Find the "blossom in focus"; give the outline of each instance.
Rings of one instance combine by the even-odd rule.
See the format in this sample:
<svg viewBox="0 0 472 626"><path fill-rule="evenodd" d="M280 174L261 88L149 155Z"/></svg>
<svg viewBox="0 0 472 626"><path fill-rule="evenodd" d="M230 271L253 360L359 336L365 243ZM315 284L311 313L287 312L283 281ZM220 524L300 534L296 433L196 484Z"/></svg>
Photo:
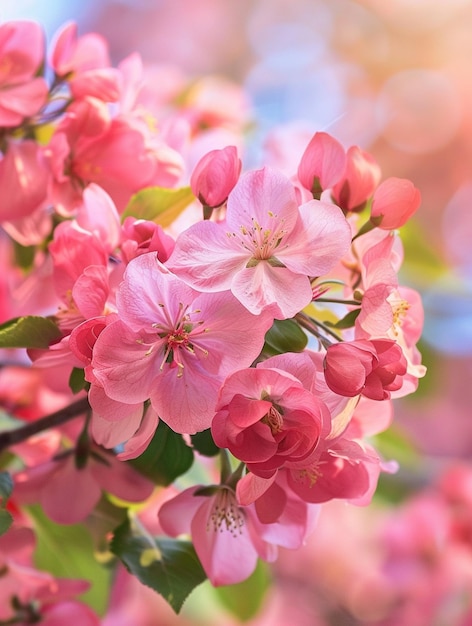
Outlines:
<svg viewBox="0 0 472 626"><path fill-rule="evenodd" d="M373 194L380 180L381 174L380 168L373 156L362 150L357 146L352 146L347 150L346 157L346 165L345 170L339 181L332 188L332 196L337 205L341 207L345 212L351 211L356 212L362 210L366 202Z"/></svg>
<svg viewBox="0 0 472 626"><path fill-rule="evenodd" d="M234 187L239 177L242 165L235 146L228 146L224 149L211 151L201 158L193 170L190 181L190 185L195 196L200 200L203 205L213 208L220 206L225 202L229 194Z"/></svg>
<svg viewBox="0 0 472 626"><path fill-rule="evenodd" d="M216 444L222 448L228 448L235 457L245 462L251 472L256 473L275 469L288 463L301 461L312 453L318 442L322 432L330 429L330 415L326 406L289 374L279 370L264 368L249 368L234 373L226 379L219 393L215 416L212 423L212 434Z"/></svg>
<svg viewBox="0 0 472 626"><path fill-rule="evenodd" d="M322 275L330 270L347 250L350 243L350 229L341 211L333 205L313 200L298 207L294 186L285 176L267 167L243 175L228 197L226 222L219 224L207 221L194 224L178 237L174 251L167 265L186 282L197 289L210 292L230 290L247 309L256 315L266 308L277 320L292 317L311 301L312 293L309 277Z"/></svg>
<svg viewBox="0 0 472 626"><path fill-rule="evenodd" d="M321 132L317 132L312 138L305 150L300 161L298 168L298 178L301 184L307 189L313 193L314 197L319 197L322 191L331 188L336 184L343 174L346 166L346 155L343 147L337 140L327 133Z"/></svg>
<svg viewBox="0 0 472 626"><path fill-rule="evenodd" d="M385 339L372 339L337 343L328 347L325 358L325 379L331 390L338 394L352 397L360 394L375 400L382 400L390 398L390 392L400 389L403 384L403 377L407 370L407 364L401 348L394 341Z"/></svg>
<svg viewBox="0 0 472 626"><path fill-rule="evenodd" d="M413 184L410 180L392 177L385 180L378 186L373 195L371 214L371 220L379 229L390 230L398 228L404 225L419 208L421 201L421 196L420 192Z"/></svg>
<svg viewBox="0 0 472 626"><path fill-rule="evenodd" d="M159 416L175 431L190 434L209 427L214 414L214 406L221 382L227 375L243 366L249 366L259 354L272 319L268 315L253 316L228 292L213 294L198 293L159 263L154 252L136 257L128 264L123 281L117 293L118 320L108 325L100 334L94 347L92 364L94 376L110 398L125 403L138 403L149 399ZM93 407L100 415L101 405L94 400Z"/></svg>

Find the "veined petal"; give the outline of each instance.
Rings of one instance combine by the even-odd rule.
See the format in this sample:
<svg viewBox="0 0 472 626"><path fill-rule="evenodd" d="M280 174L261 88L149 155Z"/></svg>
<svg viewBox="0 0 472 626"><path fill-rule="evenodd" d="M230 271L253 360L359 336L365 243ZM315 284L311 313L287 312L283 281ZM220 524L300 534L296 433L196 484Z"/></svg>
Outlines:
<svg viewBox="0 0 472 626"><path fill-rule="evenodd" d="M310 303L312 296L312 292L309 280L306 275L298 275L283 267L273 267L266 261L260 261L256 266L244 269L237 273L231 285L231 290L250 312L257 315L266 307L270 307L269 312L277 319L286 319L292 317Z"/></svg>
<svg viewBox="0 0 472 626"><path fill-rule="evenodd" d="M285 266L294 272L311 276L320 276L330 271L348 250L351 243L351 231L348 223L339 207L324 202L313 200L299 207L300 219L292 231L287 237L284 243L286 244L276 256Z"/></svg>
<svg viewBox="0 0 472 626"><path fill-rule="evenodd" d="M234 273L245 267L253 253L242 247L239 243L235 233L229 232L225 226L212 222L206 221L194 224L177 238L175 248L166 264L175 273L186 282L197 288L211 292L229 290Z"/></svg>
<svg viewBox="0 0 472 626"><path fill-rule="evenodd" d="M288 178L279 172L268 167L248 172L242 176L229 196L227 207L227 222L229 229L239 232L242 226L249 227L255 222L264 230L274 231L282 227L289 233L297 221L297 203L294 187Z"/></svg>
<svg viewBox="0 0 472 626"><path fill-rule="evenodd" d="M180 280L158 261L155 253L151 252L135 258L128 265L124 276L124 280L119 289L117 296L118 309L121 319L131 328L137 331L143 328L148 328L155 323L160 323L167 327L171 328L181 312L181 306L192 302L197 294L193 289Z"/></svg>
<svg viewBox="0 0 472 626"><path fill-rule="evenodd" d="M103 387L107 396L115 400L128 404L139 403L149 398L155 379L160 372L160 366L164 358L164 352L162 348L163 340L158 338L157 342L151 343L144 333L135 333L119 320L104 328L94 347L92 364L94 374L99 382Z"/></svg>

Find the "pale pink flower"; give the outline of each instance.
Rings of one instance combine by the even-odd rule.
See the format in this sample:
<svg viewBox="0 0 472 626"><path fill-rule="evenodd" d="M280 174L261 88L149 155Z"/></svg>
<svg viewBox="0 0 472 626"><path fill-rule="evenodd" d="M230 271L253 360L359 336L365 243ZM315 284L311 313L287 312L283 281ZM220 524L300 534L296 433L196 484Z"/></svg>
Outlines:
<svg viewBox="0 0 472 626"><path fill-rule="evenodd" d="M194 224L178 237L175 249L168 263L169 267L195 288L212 292L230 290L249 311L257 315L266 307L274 317L280 319L292 317L311 301L312 293L309 277L322 275L331 269L350 246L350 229L341 211L336 206L313 200L298 208L294 187L285 176L268 168L244 174L228 197L226 222L219 224L207 221Z"/></svg>
<svg viewBox="0 0 472 626"><path fill-rule="evenodd" d="M410 180L392 177L385 180L378 186L373 195L371 214L371 221L379 228L386 230L390 230L398 228L404 225L417 210L421 202L421 195L419 191Z"/></svg>
<svg viewBox="0 0 472 626"><path fill-rule="evenodd" d="M214 150L209 152L198 162L193 171L190 180L190 185L195 196L199 199L202 204L212 208L220 206L227 200L229 194L236 184L240 174L242 165L235 146L228 146L221 150Z"/></svg>
<svg viewBox="0 0 472 626"><path fill-rule="evenodd" d="M21 503L40 502L46 514L54 521L61 524L73 524L84 520L92 511L100 499L103 491L108 492L127 502L142 502L151 495L154 485L130 466L116 459L114 455L92 447L86 459L79 463L75 453L71 450L43 464L20 471L14 475L16 500Z"/></svg>
<svg viewBox="0 0 472 626"><path fill-rule="evenodd" d="M400 389L403 384L403 377L406 373L407 364L401 348L394 341L386 339L373 339L337 343L328 347L325 358L325 378L328 385L335 393L351 397L361 394L374 400L382 400L390 398L390 392Z"/></svg>
<svg viewBox="0 0 472 626"><path fill-rule="evenodd" d="M298 168L298 179L303 186L318 197L323 190L331 188L336 184L343 174L346 166L346 155L343 147L337 140L327 133L323 132L317 132L312 138L305 150L300 161Z"/></svg>
<svg viewBox="0 0 472 626"><path fill-rule="evenodd" d="M274 488L270 499L262 503L258 514L254 505L244 507L239 505L233 490L224 484L207 487L198 486L187 489L161 506L158 515L163 531L170 535L190 534L197 554L208 577L214 586L234 584L247 578L254 571L258 557L270 562L277 558L277 546L292 548L299 548L314 525L314 510L292 494L286 494L283 488Z"/></svg>
<svg viewBox="0 0 472 626"><path fill-rule="evenodd" d="M265 333L273 321L267 315L255 317L246 311L229 292L217 294L201 294L193 290L159 263L154 252L134 258L128 265L117 295L118 313L120 320L111 324L101 332L93 351L93 373L109 398L126 403L139 403L149 398L158 415L176 432L191 433L210 427L219 386L226 375L239 368L249 366L258 355L262 347ZM94 403L93 407L100 415L100 404Z"/></svg>
<svg viewBox="0 0 472 626"><path fill-rule="evenodd" d="M380 168L373 156L366 152L361 150L358 146L352 146L347 150L346 157L346 167L342 176L332 189L332 196L337 205L341 207L344 211L361 211L366 202L373 194L380 180L381 174Z"/></svg>
<svg viewBox="0 0 472 626"><path fill-rule="evenodd" d="M44 51L44 35L40 25L32 21L21 20L7 22L0 25L0 127L14 127L20 125L24 119L32 116L37 113L46 101L48 90L47 84L43 77L35 76L43 61Z"/></svg>

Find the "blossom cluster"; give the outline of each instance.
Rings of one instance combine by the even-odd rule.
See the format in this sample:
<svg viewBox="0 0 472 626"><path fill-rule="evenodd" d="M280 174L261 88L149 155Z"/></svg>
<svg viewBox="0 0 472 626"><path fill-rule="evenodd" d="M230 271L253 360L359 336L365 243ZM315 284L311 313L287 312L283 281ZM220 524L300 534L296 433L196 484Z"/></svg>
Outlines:
<svg viewBox="0 0 472 626"><path fill-rule="evenodd" d="M10 352L17 363L3 369L2 402L11 415L31 421L80 399L76 420L11 447L17 458L10 470L15 484L9 501L17 508L39 502L50 519L65 525L84 521L99 505L104 492L130 504L147 502L156 484L169 486L168 476L153 481L146 464L155 438L165 431L164 448L178 441L205 470L208 479L173 493L157 510L161 531L172 537L190 536L204 573L215 586L240 582L252 573L258 560L275 561L278 547L300 548L315 525L320 504L336 498L364 506L371 501L380 471L394 471L395 463L378 455L369 438L387 428L393 417L392 400L414 392L425 371L417 345L424 319L419 294L398 282L403 253L399 231L420 205L420 193L408 179L384 178L374 157L355 145L347 148L326 132L316 132L290 176L271 167L245 169L240 136L247 119L243 97L221 82L219 100L212 85L200 85L200 95L168 76L167 91L149 79L137 54L111 67L106 42L97 34L78 36L75 24L66 25L56 37L45 60L42 29L32 21L0 24L0 217L3 229L1 244L7 270L0 287L14 296L2 306L2 348L26 348L33 367L22 374L23 356ZM18 402L30 384L32 391L29 403ZM16 594L11 603L13 613L19 607Z"/></svg>

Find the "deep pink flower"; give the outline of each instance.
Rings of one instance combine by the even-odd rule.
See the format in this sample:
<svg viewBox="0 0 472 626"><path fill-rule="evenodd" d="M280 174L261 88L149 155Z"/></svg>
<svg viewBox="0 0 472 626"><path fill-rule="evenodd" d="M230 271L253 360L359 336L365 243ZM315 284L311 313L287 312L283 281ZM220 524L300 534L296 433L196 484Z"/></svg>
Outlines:
<svg viewBox="0 0 472 626"><path fill-rule="evenodd" d="M337 205L341 207L344 211L360 211L364 207L365 203L373 194L380 180L381 172L380 168L373 156L356 146L351 146L347 152L346 168L341 178L334 186L332 190L332 196Z"/></svg>
<svg viewBox="0 0 472 626"><path fill-rule="evenodd" d="M352 397L360 394L375 400L382 400L390 398L390 392L400 389L403 383L403 377L406 373L407 363L400 346L390 339L374 339L338 343L328 347L325 359L325 376L328 386L336 393L347 396Z"/></svg>
<svg viewBox="0 0 472 626"><path fill-rule="evenodd" d="M227 146L225 149L209 151L196 165L191 175L190 184L193 192L203 205L213 208L220 206L225 202L229 194L234 187L239 177L242 165L235 146Z"/></svg>
<svg viewBox="0 0 472 626"><path fill-rule="evenodd" d="M327 423L329 431L330 415L326 406L311 393L296 379L280 370L264 368L249 368L234 373L226 379L219 393L215 416L212 423L212 433L216 444L222 448L228 448L235 457L245 462L250 470L255 473L273 470L288 463L301 461L313 452Z"/></svg>
<svg viewBox="0 0 472 626"><path fill-rule="evenodd" d="M378 228L389 230L399 228L404 225L417 210L421 202L421 195L419 191L410 180L392 177L382 182L375 191L373 197L371 213L371 220Z"/></svg>
<svg viewBox="0 0 472 626"><path fill-rule="evenodd" d="M350 229L339 207L313 200L298 208L294 186L285 176L268 168L244 174L228 197L226 222L219 224L207 221L194 224L179 236L168 266L187 282L198 289L212 292L230 290L249 311L257 315L266 307L274 317L280 319L292 317L311 301L312 293L309 277L323 275L332 268L349 247L351 238Z"/></svg>
<svg viewBox="0 0 472 626"><path fill-rule="evenodd" d="M158 258L164 264L170 256L174 248L175 243L172 237L164 232L161 226L150 221L146 220L138 220L132 217L127 217L124 221L122 227L122 240L120 248L123 261L127 264L133 258L149 252L157 252Z"/></svg>
<svg viewBox="0 0 472 626"><path fill-rule="evenodd" d="M298 169L298 178L301 184L307 189L312 192L315 197L319 197L321 191L331 188L336 184L343 174L346 166L346 158L345 151L342 145L328 133L322 132L317 132L312 138L305 150L300 161Z"/></svg>
<svg viewBox="0 0 472 626"><path fill-rule="evenodd" d="M210 427L217 395L222 380L229 374L242 366L249 366L258 355L262 347L265 333L273 320L265 315L256 317L247 312L229 292L217 294L201 294L193 290L159 263L154 252L135 258L128 264L124 279L117 295L117 303L120 320L111 324L101 332L93 351L94 374L109 397L120 402L129 403L141 402L149 398L158 415L175 431L185 433L192 433ZM94 403L94 408L100 415L100 406Z"/></svg>

